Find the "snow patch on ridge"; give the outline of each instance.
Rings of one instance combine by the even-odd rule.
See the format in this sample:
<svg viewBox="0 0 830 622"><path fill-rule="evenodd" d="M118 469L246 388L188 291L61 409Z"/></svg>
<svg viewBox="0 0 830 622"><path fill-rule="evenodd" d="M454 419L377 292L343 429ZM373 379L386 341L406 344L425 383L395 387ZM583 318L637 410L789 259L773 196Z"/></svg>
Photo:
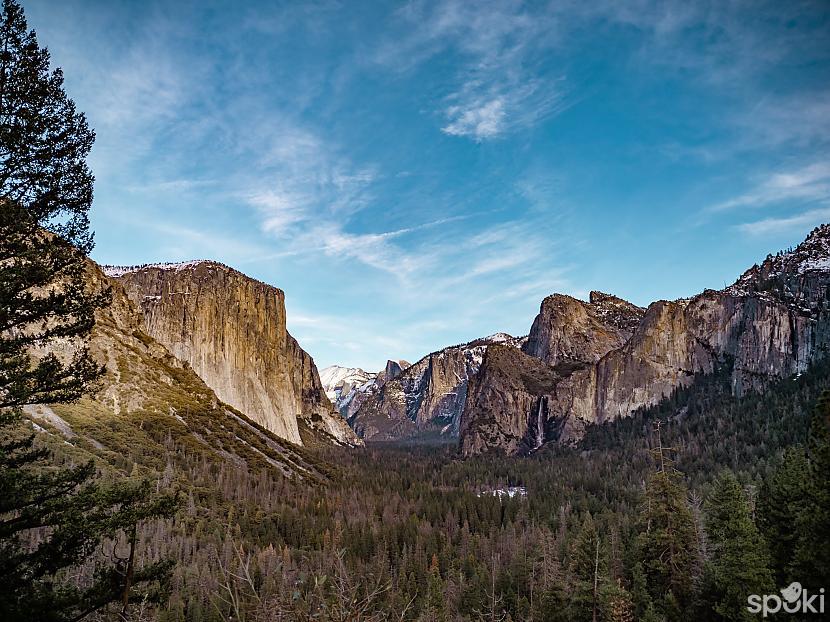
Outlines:
<svg viewBox="0 0 830 622"><path fill-rule="evenodd" d="M180 271L192 268L198 265L208 263L217 263L210 260L193 260L182 262L170 262L146 264L127 266L102 265L101 268L105 275L109 277L116 278L132 273L147 269L155 269Z"/></svg>
<svg viewBox="0 0 830 622"><path fill-rule="evenodd" d="M722 290L728 294L738 296L754 295L769 298L775 295L770 289L769 284L779 281L786 275L802 275L813 272L830 272L830 224L824 224L815 228L802 243L793 249L768 256L760 265L755 265L740 276L734 284Z"/></svg>

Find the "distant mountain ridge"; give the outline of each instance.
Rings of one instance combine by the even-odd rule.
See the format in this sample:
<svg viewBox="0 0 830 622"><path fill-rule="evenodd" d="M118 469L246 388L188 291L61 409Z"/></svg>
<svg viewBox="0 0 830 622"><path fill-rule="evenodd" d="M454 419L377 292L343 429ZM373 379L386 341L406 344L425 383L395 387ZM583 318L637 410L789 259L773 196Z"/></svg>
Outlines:
<svg viewBox="0 0 830 622"><path fill-rule="evenodd" d="M349 418L349 423L362 439L377 441L408 439L426 434L458 437L461 414L466 397L468 379L476 374L487 347L496 344L505 344L518 349L524 342L524 338L516 338L505 333L497 333L489 336L446 348L429 354L400 372L397 376L367 390L360 405Z"/></svg>
<svg viewBox="0 0 830 622"><path fill-rule="evenodd" d="M588 304L559 294L544 299L522 354L499 348L488 349L476 379L470 385L463 410L460 444L465 456L494 450L515 453L527 452L550 441L569 442L580 438L586 426L629 415L637 409L657 404L676 388L689 385L698 375L728 370L732 392L739 396L750 390L762 389L772 379L802 372L814 361L825 358L830 350L830 224L815 228L801 245L791 251L768 256L762 263L747 270L734 284L722 290L708 290L689 299L653 302L645 311L604 294L592 298Z"/></svg>
<svg viewBox="0 0 830 622"><path fill-rule="evenodd" d="M743 273L732 285L675 301L658 300L644 309L608 293L592 291L587 302L561 293L545 297L526 339L499 333L432 352L413 364L390 360L382 372L332 366L318 374L313 362L286 330L283 292L218 263L206 260L104 269L123 286L134 304L141 308L145 331L198 373L219 398L271 431L295 443L314 442L315 435L338 444L414 439L429 436L457 437L464 455L493 451L528 454L551 442L571 443L582 437L587 426L627 416L639 409L652 406L701 375L726 372L734 395L764 388L771 379L801 372L830 351L830 225L821 225L794 249L772 255Z"/></svg>
<svg viewBox="0 0 830 622"><path fill-rule="evenodd" d="M335 407L346 420L352 417L369 397L375 394L386 381L397 377L406 368L410 366L406 360L388 360L383 371L375 373L370 373L358 368L346 368L335 365L325 368L320 374L322 383L327 395Z"/></svg>

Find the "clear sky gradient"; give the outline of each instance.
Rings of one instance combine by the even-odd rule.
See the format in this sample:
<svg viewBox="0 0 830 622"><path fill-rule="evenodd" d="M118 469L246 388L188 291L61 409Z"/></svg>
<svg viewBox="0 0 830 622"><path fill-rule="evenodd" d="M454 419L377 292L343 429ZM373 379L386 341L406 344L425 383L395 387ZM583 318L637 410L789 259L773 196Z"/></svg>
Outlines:
<svg viewBox="0 0 830 622"><path fill-rule="evenodd" d="M273 2L22 0L30 25L65 72L67 90L98 133L90 163L97 178L92 219L97 242L93 257L101 263L128 264L214 258L286 291L289 329L321 367L334 363L378 370L388 357L415 360L429 351L498 331L525 335L543 297L556 291L584 297L592 288L610 292L642 305L723 286L768 253L798 243L814 225L830 221L830 26L828 2L628 2L613 0L548 2Z"/></svg>

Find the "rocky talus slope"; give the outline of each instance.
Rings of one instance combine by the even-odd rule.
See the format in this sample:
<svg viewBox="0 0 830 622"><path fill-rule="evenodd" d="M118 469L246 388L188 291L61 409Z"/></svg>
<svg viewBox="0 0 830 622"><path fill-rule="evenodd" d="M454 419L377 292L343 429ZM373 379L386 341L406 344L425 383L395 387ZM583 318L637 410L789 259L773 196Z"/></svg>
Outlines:
<svg viewBox="0 0 830 622"><path fill-rule="evenodd" d="M284 292L211 260L177 264L162 264L129 268L105 267L105 273L121 284L129 297L143 312L143 329L180 360L188 364L219 398L271 432L296 444L322 439L340 444L355 444L360 442L326 397L314 362L287 331Z"/></svg>
<svg viewBox="0 0 830 622"><path fill-rule="evenodd" d="M634 326L635 308L615 302L614 307L627 309L631 314L603 314L619 331L596 327L589 311L561 297L549 304L547 298L532 328L525 351L544 363L567 364L553 386L547 385L536 396L545 398L545 440L573 441L579 437L585 425L630 415L635 410L658 403L675 389L690 384L697 375L722 371L729 374L733 394L762 389L770 379L802 372L814 361L827 356L830 345L830 225L822 225L794 250L773 256L744 273L735 284L722 290L709 290L689 299L653 302ZM518 453L535 444L529 440L536 432L538 414L532 402L521 402L522 416L504 417L490 399L499 392L507 396L515 384L498 372L504 361L484 359L480 379L468 394L462 422L461 448L466 455L494 449ZM556 312L567 308L571 313Z"/></svg>
<svg viewBox="0 0 830 622"><path fill-rule="evenodd" d="M118 468L128 471L136 464L159 473L178 456L201 457L208 461L223 462L276 470L285 476L324 479L327 468L301 448L293 445L256 423L234 408L222 402L196 373L144 330L141 314L120 283L110 281L94 263L89 262L88 283L93 290L112 287L112 305L98 311L90 342L90 352L105 368L105 374L96 392L74 404L29 406L25 409L36 429L60 440L62 450L78 454L78 460L93 455ZM60 357L72 355L56 342L49 348Z"/></svg>
<svg viewBox="0 0 830 622"><path fill-rule="evenodd" d="M363 439L378 441L405 439L425 434L458 435L461 415L466 400L468 379L477 373L485 352L492 344L506 344L517 350L524 340L500 333L460 345L452 346L430 354L400 372L398 376L379 384L376 390L372 391L348 422Z"/></svg>

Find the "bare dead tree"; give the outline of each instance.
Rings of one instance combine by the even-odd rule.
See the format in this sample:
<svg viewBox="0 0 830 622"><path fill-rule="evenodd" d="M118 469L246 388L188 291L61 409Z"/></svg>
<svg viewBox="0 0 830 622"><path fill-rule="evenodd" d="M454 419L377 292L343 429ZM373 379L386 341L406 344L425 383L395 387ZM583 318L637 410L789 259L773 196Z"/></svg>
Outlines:
<svg viewBox="0 0 830 622"><path fill-rule="evenodd" d="M397 611L392 612L379 610L383 597L391 590L392 584L379 576L357 578L350 574L345 563L346 550L340 549L333 552L331 577L324 575L315 575L306 595L296 598L282 589L272 595L263 595L254 579L253 556L245 552L242 545L232 542L234 568L218 554L220 589L213 604L223 620L238 622L249 620L253 622L372 622L403 622L416 601L414 596Z"/></svg>
<svg viewBox="0 0 830 622"><path fill-rule="evenodd" d="M508 619L508 615L502 605L503 597L501 593L497 594L495 585L496 579L496 562L497 558L494 553L492 558L490 591L488 593L488 603L484 610L474 610L474 614L476 615L479 622L504 622Z"/></svg>

